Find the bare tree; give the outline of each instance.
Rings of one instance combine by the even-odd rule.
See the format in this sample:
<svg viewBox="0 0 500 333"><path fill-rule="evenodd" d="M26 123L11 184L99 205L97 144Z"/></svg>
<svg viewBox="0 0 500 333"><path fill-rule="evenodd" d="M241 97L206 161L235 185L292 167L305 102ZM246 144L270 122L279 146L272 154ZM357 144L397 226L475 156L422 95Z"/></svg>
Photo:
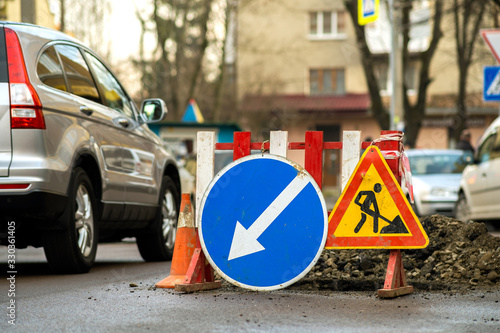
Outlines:
<svg viewBox="0 0 500 333"><path fill-rule="evenodd" d="M224 95L224 85L226 81L227 67L235 64L226 64L226 58L228 50L228 44L230 41L226 38L229 36L234 13L236 9L236 1L227 0L226 6L223 17L224 31L225 36L226 36L222 42L221 60L219 64L219 72L217 77L214 83L214 91L215 99L214 106L213 119L216 123L226 117L222 113L223 103L222 99ZM224 119L227 120L233 120L231 119ZM235 114L233 111L231 114Z"/></svg>
<svg viewBox="0 0 500 333"><path fill-rule="evenodd" d="M141 26L141 33L139 43L139 59L131 59L131 61L134 65L142 74L143 81L147 71L147 63L145 55L145 35L147 32L147 19L142 17L140 12L136 7L135 14ZM144 100L147 96L146 92L142 89L140 89L140 100Z"/></svg>
<svg viewBox="0 0 500 333"><path fill-rule="evenodd" d="M59 8L59 19L60 25L59 30L72 35L86 44L105 58L108 58L110 53L109 40L104 39L105 26L111 11L109 0L72 0L69 7L66 0L61 0L58 2Z"/></svg>
<svg viewBox="0 0 500 333"><path fill-rule="evenodd" d="M65 0L60 0L60 25L59 29L60 31L65 32Z"/></svg>
<svg viewBox="0 0 500 333"><path fill-rule="evenodd" d="M150 7L142 10L138 15L142 25L143 34L150 33L155 37L157 46L154 54L148 57L143 53L133 62L142 70L142 84L145 95L161 97L165 100L174 119L180 119L184 110L190 99L196 99L201 108L205 118L213 119L215 111L220 106L217 102L218 96L223 93L224 88L221 83L223 79L223 49L225 42L215 33L215 29L225 25L225 19L226 0L150 0ZM210 60L216 56L215 66ZM218 110L217 119L221 114ZM206 56L210 51L210 57Z"/></svg>
<svg viewBox="0 0 500 333"><path fill-rule="evenodd" d="M405 130L405 137L407 145L414 146L425 114L425 105L428 85L432 82L429 71L431 61L441 37L442 0L436 0L434 3L434 16L431 40L428 48L419 54L420 67L418 89L418 96L415 103L411 104L405 85L403 91ZM364 26L357 25L357 1L351 0L345 0L344 3L350 15L355 27L356 37L358 47L361 53L362 63L372 104L372 111L376 120L382 129L386 129L390 128L390 121L388 112L382 101L378 84L374 69L375 65L372 54L367 44ZM403 70L405 70L409 64L409 53L408 46L410 38L409 32L411 27L410 14L412 7L412 0L403 0L399 2L402 10L402 22L401 22L403 37L402 54L403 52Z"/></svg>
<svg viewBox="0 0 500 333"><path fill-rule="evenodd" d="M155 23L156 34L158 42L158 51L160 56L157 62L158 74L156 78L159 89L164 91L170 111L174 114L174 118L179 118L182 110L186 105L188 100L193 97L202 63L207 41L206 36L206 26L210 10L210 2L178 0L171 1L155 0L153 13L152 17Z"/></svg>
<svg viewBox="0 0 500 333"><path fill-rule="evenodd" d="M383 103L380 93L380 89L375 73L375 65L374 58L369 48L366 38L365 27L357 24L357 17L358 13L357 0L345 0L344 4L350 15L355 28L356 38L356 42L360 52L361 52L361 60L371 100L373 114L381 129L390 129L390 117L388 112Z"/></svg>
<svg viewBox="0 0 500 333"><path fill-rule="evenodd" d="M209 43L207 34L208 30L208 23L210 16L212 0L205 0L201 5L201 11L199 21L200 34L199 35L199 50L194 57L193 66L194 64L194 71L191 77L191 82L189 86L189 89L185 103L187 104L188 101L194 97L195 91L199 77L201 72L203 60Z"/></svg>
<svg viewBox="0 0 500 333"><path fill-rule="evenodd" d="M405 126L405 135L407 144L414 148L425 114L427 94L428 87L432 80L430 74L430 64L438 45L440 38L442 37L441 24L443 12L443 4L441 0L436 0L434 8L434 16L432 34L431 40L427 49L419 54L420 68L419 74L417 98L415 102L411 104L408 94L403 93ZM410 14L412 7L411 0L404 0L402 9L403 45L403 68L407 68L409 61L409 51L408 46L410 39ZM404 91L407 91L406 83L404 82Z"/></svg>
<svg viewBox="0 0 500 333"><path fill-rule="evenodd" d="M469 68L472 62L475 43L479 34L479 30L485 11L487 0L454 0L454 6L453 10L454 16L455 33L457 62L459 74L458 93L456 102L457 112L455 119L453 138L457 143L462 132L465 128L468 115L466 103L467 93L467 83Z"/></svg>

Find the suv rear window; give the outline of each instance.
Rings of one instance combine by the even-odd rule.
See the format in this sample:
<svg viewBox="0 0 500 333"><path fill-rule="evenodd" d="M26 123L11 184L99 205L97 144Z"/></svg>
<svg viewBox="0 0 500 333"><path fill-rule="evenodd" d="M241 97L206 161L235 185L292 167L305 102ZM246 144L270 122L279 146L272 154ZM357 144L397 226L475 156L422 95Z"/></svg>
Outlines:
<svg viewBox="0 0 500 333"><path fill-rule="evenodd" d="M95 74L96 80L102 90L103 98L107 106L121 112L129 117L133 118L134 116L133 108L127 96L127 95L111 72L109 72L105 66L97 59L92 55L86 52L86 56Z"/></svg>
<svg viewBox="0 0 500 333"><path fill-rule="evenodd" d="M43 83L54 88L64 91L67 91L67 89L61 65L59 59L53 45L46 50L42 54L37 65L37 72L38 76Z"/></svg>
<svg viewBox="0 0 500 333"><path fill-rule="evenodd" d="M97 88L91 75L88 67L83 57L78 48L67 45L57 45L56 49L60 56L69 85L70 92L81 97L100 103L101 102Z"/></svg>

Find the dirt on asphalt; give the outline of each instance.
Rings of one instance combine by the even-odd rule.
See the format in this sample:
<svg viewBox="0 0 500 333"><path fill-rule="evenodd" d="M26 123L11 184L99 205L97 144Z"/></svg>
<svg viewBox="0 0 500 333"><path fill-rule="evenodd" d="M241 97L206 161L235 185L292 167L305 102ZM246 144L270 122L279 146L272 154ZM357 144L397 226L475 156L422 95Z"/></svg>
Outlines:
<svg viewBox="0 0 500 333"><path fill-rule="evenodd" d="M485 223L471 222L465 223L455 219L438 215L420 218L420 220L429 238L428 248L415 250L402 250L402 257L408 285L413 285L416 290L449 290L465 292L476 289L500 289L500 238L489 234ZM319 290L323 289L345 291L377 290L383 288L389 254L389 250L378 249L374 250L329 250L325 249L313 269L302 279L289 288L312 289Z"/></svg>

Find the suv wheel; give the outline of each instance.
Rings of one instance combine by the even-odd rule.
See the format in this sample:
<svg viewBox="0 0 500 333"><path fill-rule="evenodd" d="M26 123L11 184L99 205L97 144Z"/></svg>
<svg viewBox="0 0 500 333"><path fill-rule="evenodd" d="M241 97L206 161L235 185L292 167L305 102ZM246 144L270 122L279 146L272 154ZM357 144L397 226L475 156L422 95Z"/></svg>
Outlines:
<svg viewBox="0 0 500 333"><path fill-rule="evenodd" d="M464 193L462 192L460 193L459 194L458 199L455 206L455 218L463 222L468 222L470 219L470 207L468 203Z"/></svg>
<svg viewBox="0 0 500 333"><path fill-rule="evenodd" d="M84 170L80 168L76 168L73 173L69 194L69 203L68 208L63 215L64 230L47 231L43 236L43 244L45 254L50 266L57 272L72 273L84 273L88 272L94 263L97 250L98 236L98 229L96 213L96 201L91 182Z"/></svg>
<svg viewBox="0 0 500 333"><path fill-rule="evenodd" d="M147 261L164 261L171 260L172 258L177 230L177 225L180 205L178 191L174 183L170 177L164 176L162 182L158 214L150 230L140 234L136 238L139 251L143 259Z"/></svg>

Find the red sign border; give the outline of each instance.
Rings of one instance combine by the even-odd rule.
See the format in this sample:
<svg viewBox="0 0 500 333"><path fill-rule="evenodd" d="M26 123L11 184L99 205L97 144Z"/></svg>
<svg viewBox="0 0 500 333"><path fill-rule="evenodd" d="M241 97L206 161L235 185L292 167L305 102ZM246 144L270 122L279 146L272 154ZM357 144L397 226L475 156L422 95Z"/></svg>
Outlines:
<svg viewBox="0 0 500 333"><path fill-rule="evenodd" d="M388 165L379 150L376 146L369 146L364 153L355 169L329 217L329 226L327 240L325 248L329 249L340 248L349 249L353 248L366 249L382 248L389 249L406 249L423 248L427 247L429 240L418 218L413 211ZM374 166L388 190L395 204L412 236L388 236L366 237L335 237L334 234L345 213L358 191L364 176L372 164Z"/></svg>

